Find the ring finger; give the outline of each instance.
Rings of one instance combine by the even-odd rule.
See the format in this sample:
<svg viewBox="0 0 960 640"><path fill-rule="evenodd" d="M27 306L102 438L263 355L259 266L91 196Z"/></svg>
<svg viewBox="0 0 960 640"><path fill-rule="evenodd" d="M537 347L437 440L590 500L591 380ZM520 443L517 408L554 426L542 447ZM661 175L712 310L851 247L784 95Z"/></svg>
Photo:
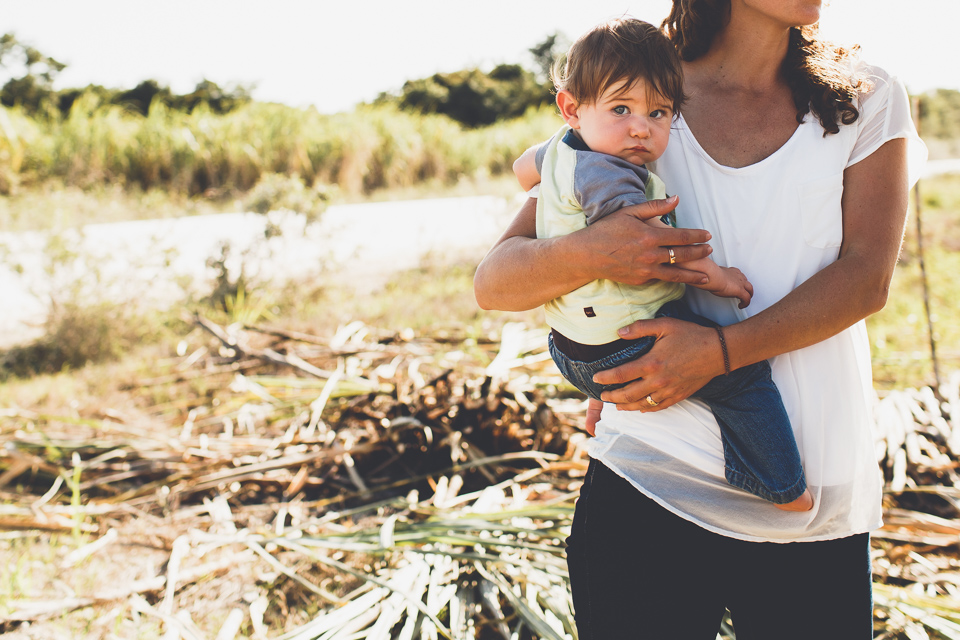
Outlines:
<svg viewBox="0 0 960 640"><path fill-rule="evenodd" d="M622 388L604 392L603 401L615 403L619 410L625 410L645 412L659 411L675 403L670 401L670 393L665 389L650 389L647 393L637 396Z"/></svg>

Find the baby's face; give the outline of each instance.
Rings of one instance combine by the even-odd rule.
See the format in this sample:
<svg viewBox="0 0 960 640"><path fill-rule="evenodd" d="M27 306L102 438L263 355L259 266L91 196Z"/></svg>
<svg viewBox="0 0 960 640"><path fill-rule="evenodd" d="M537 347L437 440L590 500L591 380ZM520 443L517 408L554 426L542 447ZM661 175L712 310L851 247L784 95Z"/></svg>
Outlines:
<svg viewBox="0 0 960 640"><path fill-rule="evenodd" d="M624 92L622 84L613 85L604 91L596 103L580 105L577 109L577 118L571 124L591 150L615 156L637 165L641 165L657 159L664 151L668 143L670 129L674 114L671 101L653 91L649 91L644 80L639 80Z"/></svg>

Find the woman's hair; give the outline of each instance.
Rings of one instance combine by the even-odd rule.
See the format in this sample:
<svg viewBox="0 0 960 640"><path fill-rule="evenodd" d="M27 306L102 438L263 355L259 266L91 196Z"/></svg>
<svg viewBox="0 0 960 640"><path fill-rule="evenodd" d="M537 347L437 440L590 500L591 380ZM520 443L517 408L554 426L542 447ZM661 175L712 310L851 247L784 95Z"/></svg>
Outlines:
<svg viewBox="0 0 960 640"><path fill-rule="evenodd" d="M820 122L826 133L839 133L839 124L853 124L860 115L856 105L857 94L870 90L870 85L866 79L854 73L851 63L860 47L843 48L820 39L818 25L791 28L788 50L782 69L797 111L797 122L802 123L805 115L812 111ZM728 21L730 10L730 0L673 0L672 11L662 24L662 29L674 44L683 61L692 61L705 54L710 48L716 35Z"/></svg>
<svg viewBox="0 0 960 640"><path fill-rule="evenodd" d="M633 18L622 18L601 24L581 36L570 48L565 57L558 59L552 70L551 77L557 90L568 90L578 104L594 104L611 86L622 85L622 91L628 90L639 80L644 80L648 88L672 102L674 114L678 113L684 99L681 63L675 48L667 37L653 25Z"/></svg>

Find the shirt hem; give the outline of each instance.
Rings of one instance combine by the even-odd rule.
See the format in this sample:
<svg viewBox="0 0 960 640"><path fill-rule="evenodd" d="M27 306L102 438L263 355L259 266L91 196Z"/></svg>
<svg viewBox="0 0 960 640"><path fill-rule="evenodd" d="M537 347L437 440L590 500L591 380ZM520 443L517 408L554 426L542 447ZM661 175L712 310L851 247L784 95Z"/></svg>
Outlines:
<svg viewBox="0 0 960 640"><path fill-rule="evenodd" d="M839 539L879 530L883 525L882 519L874 524L863 527L856 527L849 531L841 534L825 534L793 538L773 538L758 536L731 531L703 522L692 515L684 512L675 507L644 487L624 473L618 466L604 459L606 454L613 446L615 440L607 445L602 451L590 456L602 463L646 496L670 512L708 531L726 537L749 542L768 542L782 544L797 542L812 542Z"/></svg>

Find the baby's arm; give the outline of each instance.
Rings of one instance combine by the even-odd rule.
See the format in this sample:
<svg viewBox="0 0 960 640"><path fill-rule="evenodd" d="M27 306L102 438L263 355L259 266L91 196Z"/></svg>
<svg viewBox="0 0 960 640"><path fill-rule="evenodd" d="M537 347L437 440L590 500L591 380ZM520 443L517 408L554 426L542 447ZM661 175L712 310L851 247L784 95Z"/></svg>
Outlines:
<svg viewBox="0 0 960 640"><path fill-rule="evenodd" d="M739 308L744 308L749 305L753 294L753 286L739 269L720 267L707 256L696 260L683 262L683 268L704 273L709 279L707 283L698 285L691 285L722 297L738 298L740 302ZM661 228L670 227L659 218L652 218L645 221L649 225Z"/></svg>
<svg viewBox="0 0 960 640"><path fill-rule="evenodd" d="M738 298L740 302L739 308L746 308L750 303L753 293L753 287L744 274L738 269L734 267L721 267L707 257L682 263L683 268L698 271L706 274L709 279L707 283L691 285L721 297Z"/></svg>
<svg viewBox="0 0 960 640"><path fill-rule="evenodd" d="M541 181L540 175L536 165L536 154L541 145L537 145L528 149L514 162L513 167L514 172L523 190L528 191Z"/></svg>

